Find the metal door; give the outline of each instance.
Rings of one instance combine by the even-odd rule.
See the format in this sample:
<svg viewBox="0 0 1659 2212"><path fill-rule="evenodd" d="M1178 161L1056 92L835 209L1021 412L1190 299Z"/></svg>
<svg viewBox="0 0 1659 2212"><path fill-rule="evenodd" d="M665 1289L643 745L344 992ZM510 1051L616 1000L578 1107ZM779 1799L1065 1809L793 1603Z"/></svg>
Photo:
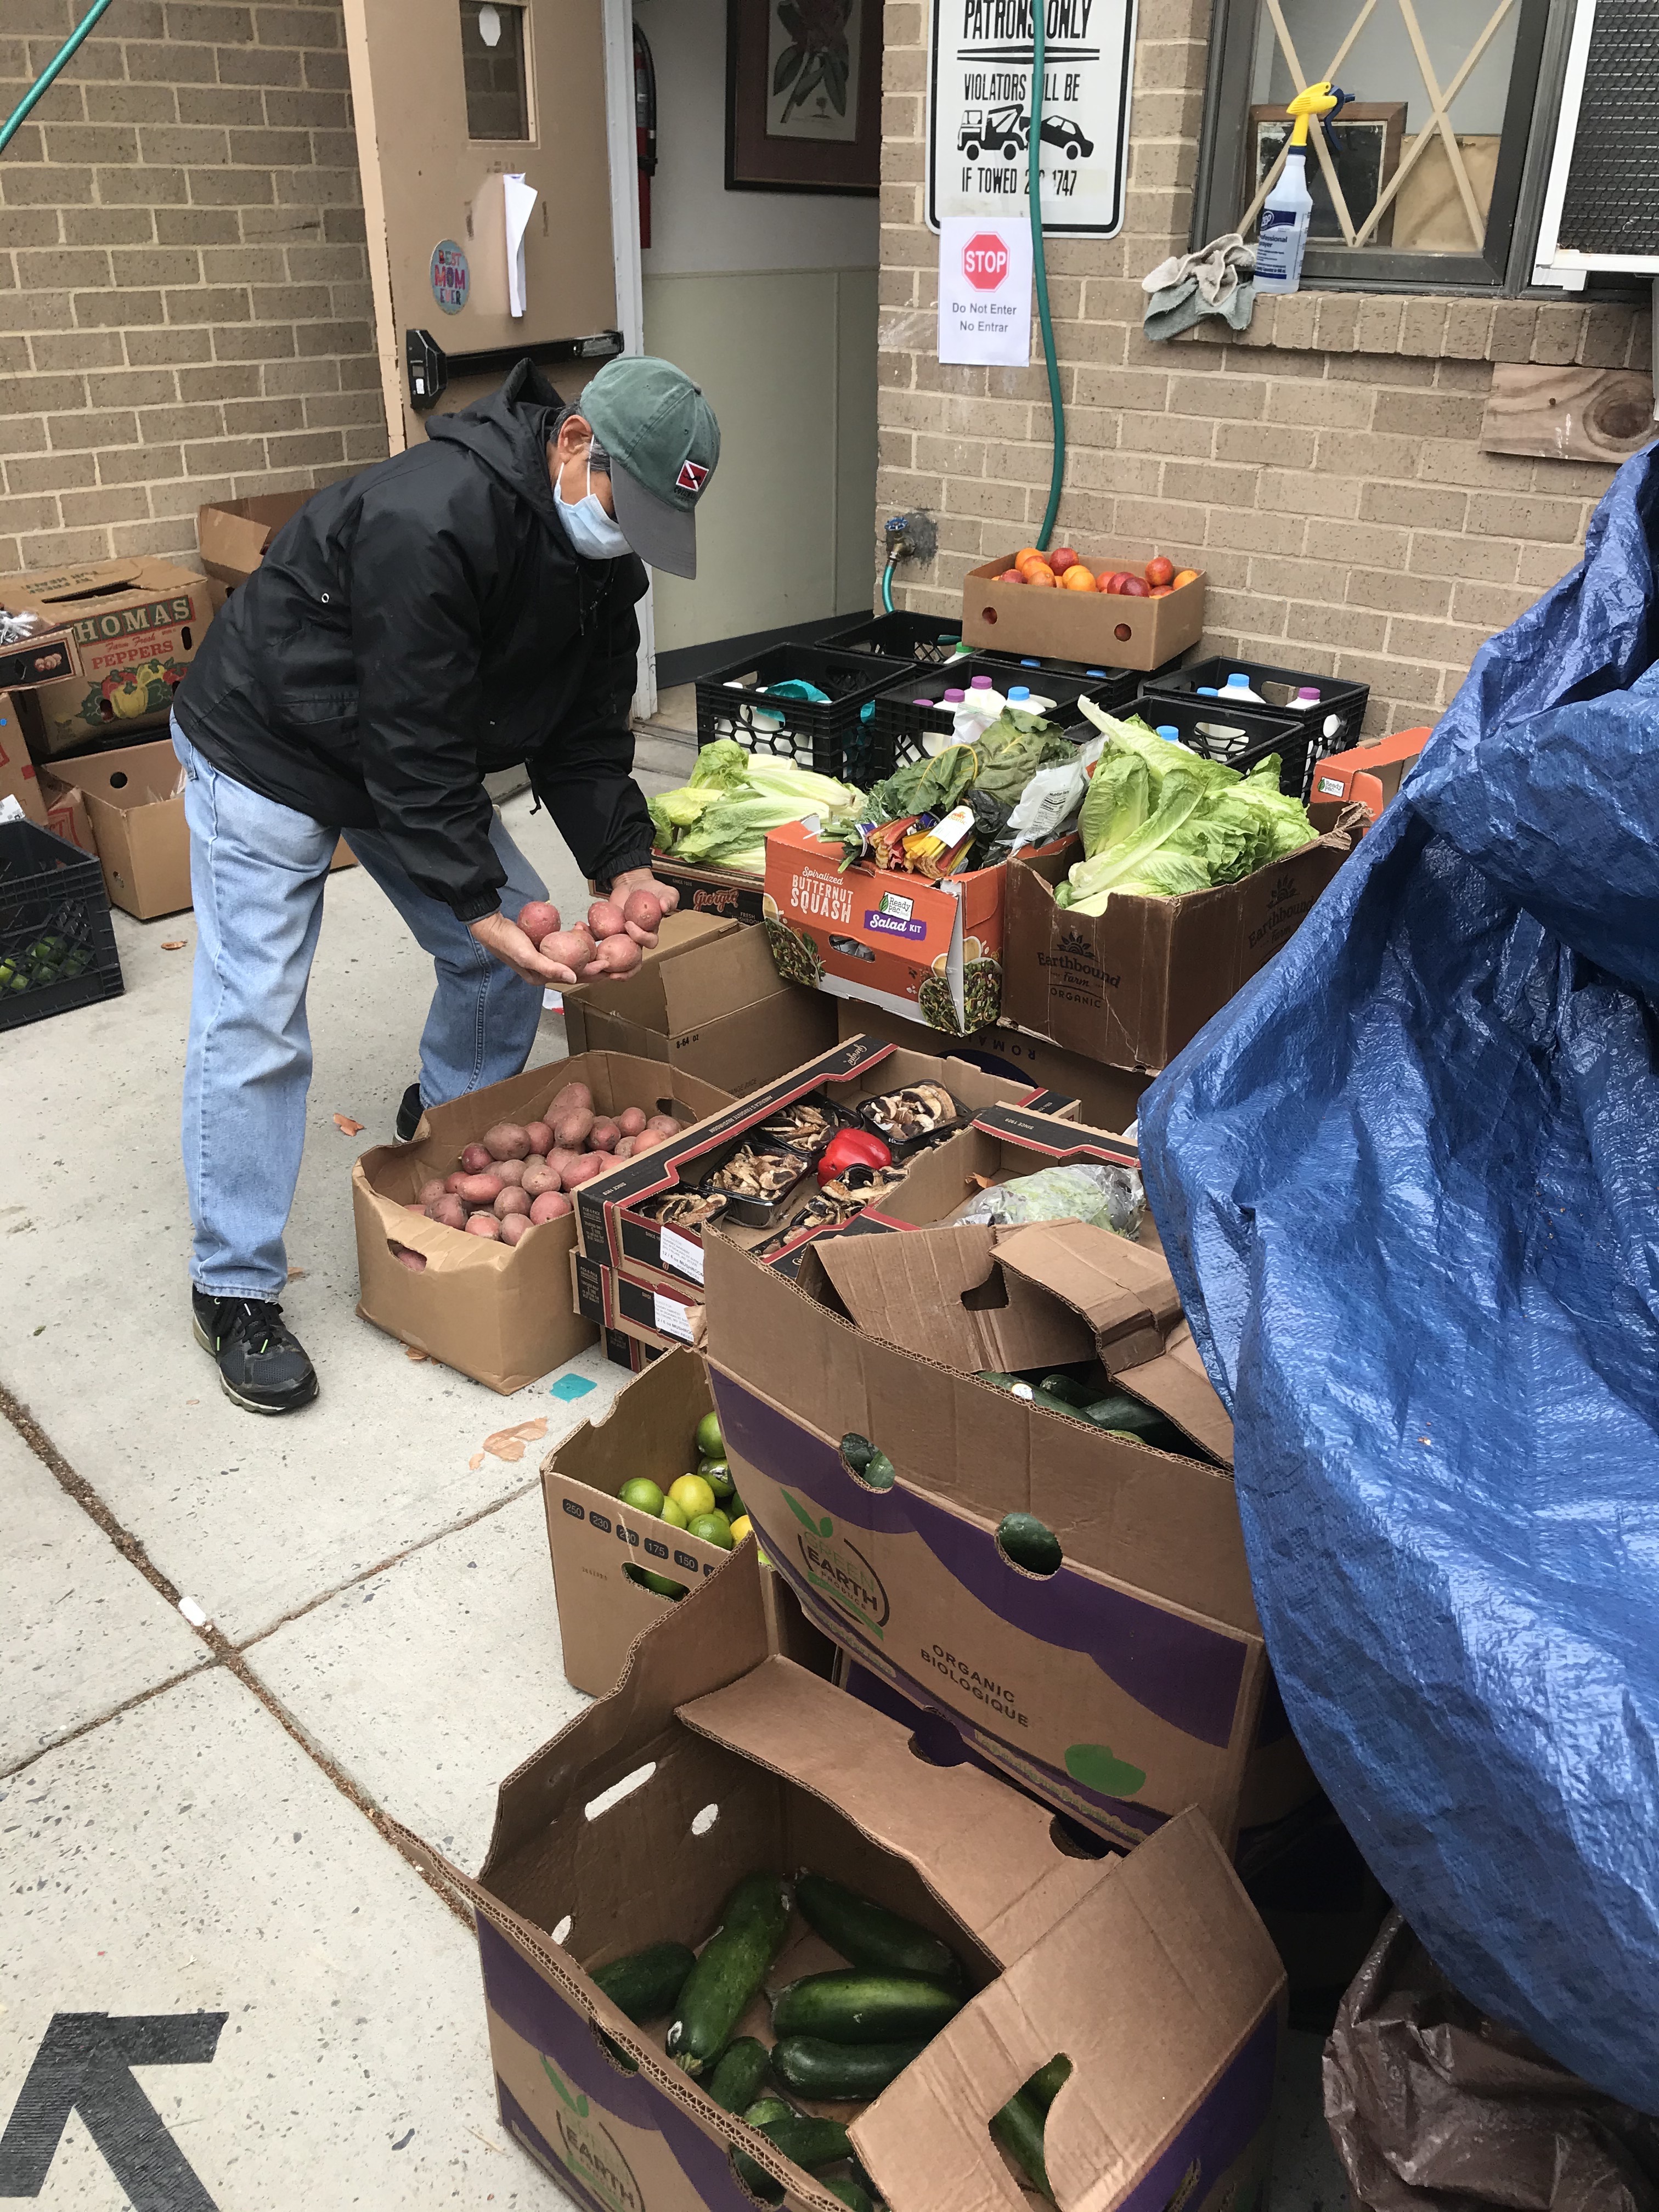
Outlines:
<svg viewBox="0 0 1659 2212"><path fill-rule="evenodd" d="M345 21L388 428L393 451L423 437L422 419L434 407L450 409L490 388L521 355L531 354L568 395L596 367L623 349L617 309L603 0L345 0ZM536 195L522 234L522 313L509 298L508 230L515 176Z"/></svg>

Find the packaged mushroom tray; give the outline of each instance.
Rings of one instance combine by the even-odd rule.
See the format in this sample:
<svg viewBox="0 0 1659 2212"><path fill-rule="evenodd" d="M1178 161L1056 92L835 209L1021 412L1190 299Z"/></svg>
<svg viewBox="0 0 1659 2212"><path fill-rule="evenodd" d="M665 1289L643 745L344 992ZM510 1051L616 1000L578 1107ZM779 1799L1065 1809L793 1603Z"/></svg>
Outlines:
<svg viewBox="0 0 1659 2212"><path fill-rule="evenodd" d="M812 1237L840 1227L893 1194L910 1161L968 1125L975 1113L992 1105L1031 1105L1047 1112L1072 1111L1070 1104L1016 1078L993 1075L968 1061L926 1054L861 1036L851 1038L641 1156L638 1152L586 1183L575 1194L579 1241L584 1255L647 1286L666 1277L702 1284L704 1238L717 1234L787 1268L790 1254Z"/></svg>

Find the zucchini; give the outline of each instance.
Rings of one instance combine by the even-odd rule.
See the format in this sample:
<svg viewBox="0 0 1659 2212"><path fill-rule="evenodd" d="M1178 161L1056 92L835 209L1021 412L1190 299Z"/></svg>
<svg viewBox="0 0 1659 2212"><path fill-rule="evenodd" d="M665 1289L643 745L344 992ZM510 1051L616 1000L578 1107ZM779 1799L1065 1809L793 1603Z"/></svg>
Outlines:
<svg viewBox="0 0 1659 2212"><path fill-rule="evenodd" d="M828 1878L805 1872L797 1879L796 1902L811 1927L854 1966L873 1972L916 1976L950 1984L962 1980L961 1963L947 1945L927 1930Z"/></svg>
<svg viewBox="0 0 1659 2212"><path fill-rule="evenodd" d="M730 2039L738 2020L757 1993L787 1935L792 1906L788 1884L779 1875L762 1873L747 1875L728 1895L720 1926L703 1948L681 1990L676 2012L665 2035L665 2051L693 2077L714 2063Z"/></svg>
<svg viewBox="0 0 1659 2212"><path fill-rule="evenodd" d="M1032 1573L1045 1577L1054 1574L1063 1562L1064 1553L1058 1539L1046 1525L1030 1513L1016 1512L1006 1516L996 1530L996 1541L1006 1557L1018 1566Z"/></svg>
<svg viewBox="0 0 1659 2212"><path fill-rule="evenodd" d="M1030 2077L1022 2087L1022 2094L1032 2100L1046 2115L1060 2087L1070 2076L1073 2070L1072 2062L1063 2055L1057 2055Z"/></svg>
<svg viewBox="0 0 1659 2212"><path fill-rule="evenodd" d="M934 2035L962 2008L963 1994L921 1978L879 1974L851 1969L806 1977L785 1987L774 2000L771 2015L777 2037L807 2036L842 2044L880 2044Z"/></svg>
<svg viewBox="0 0 1659 2212"><path fill-rule="evenodd" d="M1083 1408L1084 1417L1098 1428L1130 1435L1156 1448L1193 1456L1194 1446L1182 1432L1161 1413L1122 1392L1115 1392L1093 1401Z"/></svg>
<svg viewBox="0 0 1659 2212"><path fill-rule="evenodd" d="M766 2046L754 2037L745 2037L731 2043L720 2058L707 2084L709 2095L717 2105L728 2112L741 2113L758 2095L768 2072L770 2057Z"/></svg>
<svg viewBox="0 0 1659 2212"><path fill-rule="evenodd" d="M1088 1386L1060 1372L1054 1372L1043 1376L1037 1388L1047 1395L1057 1399L1079 1410L1086 1408L1097 1394Z"/></svg>
<svg viewBox="0 0 1659 2212"><path fill-rule="evenodd" d="M1029 2180L1050 2203L1054 2202L1043 2157L1043 2136L1046 2115L1033 2097L1023 2087L991 2118L990 2130Z"/></svg>
<svg viewBox="0 0 1659 2212"><path fill-rule="evenodd" d="M851 2159L854 2152L846 2128L839 2122L787 2111L781 2116L759 2122L749 2121L787 2158L809 2172Z"/></svg>
<svg viewBox="0 0 1659 2212"><path fill-rule="evenodd" d="M786 2086L800 2095L815 2100L868 2102L878 2096L927 2045L928 2038L852 2045L813 2036L794 2035L781 2037L769 2056L773 2071Z"/></svg>
<svg viewBox="0 0 1659 2212"><path fill-rule="evenodd" d="M629 2020L638 2026L672 2013L679 1995L696 1961L695 1955L684 1944L664 1941L590 1971L590 1978Z"/></svg>
<svg viewBox="0 0 1659 2212"><path fill-rule="evenodd" d="M896 1478L896 1471L890 1459L867 1438L856 1432L848 1432L841 1440L842 1454L848 1467L871 1487L881 1490L890 1488Z"/></svg>
<svg viewBox="0 0 1659 2212"><path fill-rule="evenodd" d="M769 2095L755 2100L743 2111L742 2116L747 2124L761 2129L772 2121L792 2116L795 2110L786 2100L775 2095Z"/></svg>
<svg viewBox="0 0 1659 2212"><path fill-rule="evenodd" d="M822 2185L842 2203L850 2208L850 2212L875 2212L873 2199L856 2181L842 2178L826 2178Z"/></svg>

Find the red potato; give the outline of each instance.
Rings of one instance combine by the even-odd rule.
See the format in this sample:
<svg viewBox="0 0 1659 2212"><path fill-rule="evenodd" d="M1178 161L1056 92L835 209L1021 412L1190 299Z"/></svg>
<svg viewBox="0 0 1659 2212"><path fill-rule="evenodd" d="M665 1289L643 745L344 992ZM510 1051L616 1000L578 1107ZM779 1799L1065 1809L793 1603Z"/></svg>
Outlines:
<svg viewBox="0 0 1659 2212"><path fill-rule="evenodd" d="M480 1174L463 1178L459 1191L459 1196L471 1206L490 1206L505 1186L500 1178L493 1174Z"/></svg>
<svg viewBox="0 0 1659 2212"><path fill-rule="evenodd" d="M521 1188L509 1186L500 1193L494 1204L493 1211L497 1220L504 1220L511 1216L528 1214L532 1201Z"/></svg>
<svg viewBox="0 0 1659 2212"><path fill-rule="evenodd" d="M645 1125L647 1131L665 1137L675 1135L678 1133L680 1125L672 1116L658 1113L648 1117Z"/></svg>
<svg viewBox="0 0 1659 2212"><path fill-rule="evenodd" d="M578 1153L586 1142L595 1118L591 1106L569 1108L562 1112L554 1125L557 1149Z"/></svg>
<svg viewBox="0 0 1659 2212"><path fill-rule="evenodd" d="M426 1255L407 1246L393 1243L391 1248L398 1262L410 1272L422 1272L427 1264Z"/></svg>
<svg viewBox="0 0 1659 2212"><path fill-rule="evenodd" d="M415 1201L405 1202L402 1210L425 1217L425 1205L418 1200Z"/></svg>
<svg viewBox="0 0 1659 2212"><path fill-rule="evenodd" d="M506 1159L495 1163L492 1170L502 1182L513 1187L518 1187L521 1182L528 1164L523 1159Z"/></svg>
<svg viewBox="0 0 1659 2212"><path fill-rule="evenodd" d="M592 1110L594 1103L591 1088L580 1081L571 1081L563 1085L551 1101L546 1118L550 1125L561 1110L580 1107Z"/></svg>
<svg viewBox="0 0 1659 2212"><path fill-rule="evenodd" d="M423 1207L446 1194L447 1185L443 1179L433 1179L423 1182L418 1194L419 1201Z"/></svg>
<svg viewBox="0 0 1659 2212"><path fill-rule="evenodd" d="M589 910L586 921L587 929L596 940L622 935L626 930L626 921L623 910L611 901L600 900L593 902Z"/></svg>
<svg viewBox="0 0 1659 2212"><path fill-rule="evenodd" d="M527 1214L512 1214L502 1219L500 1224L500 1241L510 1247L515 1245L526 1234L532 1224Z"/></svg>
<svg viewBox="0 0 1659 2212"><path fill-rule="evenodd" d="M471 1215L466 1224L466 1233L485 1238L498 1240L501 1225L492 1213L481 1212Z"/></svg>
<svg viewBox="0 0 1659 2212"><path fill-rule="evenodd" d="M589 1133L587 1142L590 1152L613 1152L621 1133L617 1121L608 1117L601 1117L594 1121Z"/></svg>
<svg viewBox="0 0 1659 2212"><path fill-rule="evenodd" d="M598 945L593 959L579 971L581 981L587 981L608 979L618 980L637 971L641 963L641 948L635 939L625 934L605 938Z"/></svg>
<svg viewBox="0 0 1659 2212"><path fill-rule="evenodd" d="M467 1179L468 1170L458 1170L450 1173L444 1180L444 1190L446 1194L453 1195L459 1193L462 1182Z"/></svg>
<svg viewBox="0 0 1659 2212"><path fill-rule="evenodd" d="M531 1156L545 1156L552 1143L550 1126L544 1121L537 1120L526 1124L526 1130L531 1144Z"/></svg>
<svg viewBox="0 0 1659 2212"><path fill-rule="evenodd" d="M464 1229L466 1218L466 1210L464 1203L458 1196L444 1196L432 1202L426 1209L428 1218L442 1225L456 1231Z"/></svg>
<svg viewBox="0 0 1659 2212"><path fill-rule="evenodd" d="M542 941L539 949L544 957L578 973L592 960L594 954L593 940L585 929L578 928L550 934Z"/></svg>
<svg viewBox="0 0 1659 2212"><path fill-rule="evenodd" d="M538 1198L532 1205L527 1218L530 1224L536 1224L565 1217L572 1212L571 1201L560 1192L549 1192Z"/></svg>
<svg viewBox="0 0 1659 2212"><path fill-rule="evenodd" d="M647 1126L647 1117L643 1110L637 1107L630 1106L623 1109L616 1117L617 1127L623 1137L635 1137L643 1132Z"/></svg>
<svg viewBox="0 0 1659 2212"><path fill-rule="evenodd" d="M536 900L528 902L522 907L517 917L517 926L538 945L544 938L561 928L561 920L557 908L547 901Z"/></svg>
<svg viewBox="0 0 1659 2212"><path fill-rule="evenodd" d="M625 924L653 938L662 921L663 910L661 900L649 890L641 887L629 893L623 910Z"/></svg>
<svg viewBox="0 0 1659 2212"><path fill-rule="evenodd" d="M477 1174L489 1171L494 1166L494 1157L483 1144L474 1142L465 1147L460 1156L460 1170L468 1174Z"/></svg>
<svg viewBox="0 0 1659 2212"><path fill-rule="evenodd" d="M575 1149L556 1147L548 1157L547 1166L559 1178L561 1188L564 1176L572 1162L581 1154Z"/></svg>
<svg viewBox="0 0 1659 2212"><path fill-rule="evenodd" d="M568 1191L605 1171L613 1164L610 1155L603 1152L584 1154L574 1162L564 1176L565 1188Z"/></svg>
<svg viewBox="0 0 1659 2212"><path fill-rule="evenodd" d="M526 1199L532 1200L539 1196L562 1188L562 1179L560 1172L546 1164L527 1168L520 1188Z"/></svg>
<svg viewBox="0 0 1659 2212"><path fill-rule="evenodd" d="M618 1161L633 1156L642 1146L642 1139L625 1135L619 1138L610 1157Z"/></svg>
<svg viewBox="0 0 1659 2212"><path fill-rule="evenodd" d="M504 1122L495 1125L485 1132L483 1143L492 1162L522 1160L532 1148L526 1130L520 1125Z"/></svg>

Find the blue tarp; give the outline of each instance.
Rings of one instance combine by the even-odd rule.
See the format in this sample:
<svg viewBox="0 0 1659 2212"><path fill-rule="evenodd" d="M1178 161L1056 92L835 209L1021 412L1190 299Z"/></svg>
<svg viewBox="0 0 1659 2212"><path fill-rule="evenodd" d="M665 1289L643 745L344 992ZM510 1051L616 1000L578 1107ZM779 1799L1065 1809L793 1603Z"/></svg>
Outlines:
<svg viewBox="0 0 1659 2212"><path fill-rule="evenodd" d="M1258 1607L1292 1725L1370 1864L1441 1967L1466 1994L1607 2092L1659 2113L1659 807L1655 546L1659 544L1659 465L1653 447L1625 465L1591 522L1584 562L1482 652L1409 781L1286 948L1193 1042L1142 1102L1146 1182L1200 1349L1237 1424L1237 1486Z"/></svg>

